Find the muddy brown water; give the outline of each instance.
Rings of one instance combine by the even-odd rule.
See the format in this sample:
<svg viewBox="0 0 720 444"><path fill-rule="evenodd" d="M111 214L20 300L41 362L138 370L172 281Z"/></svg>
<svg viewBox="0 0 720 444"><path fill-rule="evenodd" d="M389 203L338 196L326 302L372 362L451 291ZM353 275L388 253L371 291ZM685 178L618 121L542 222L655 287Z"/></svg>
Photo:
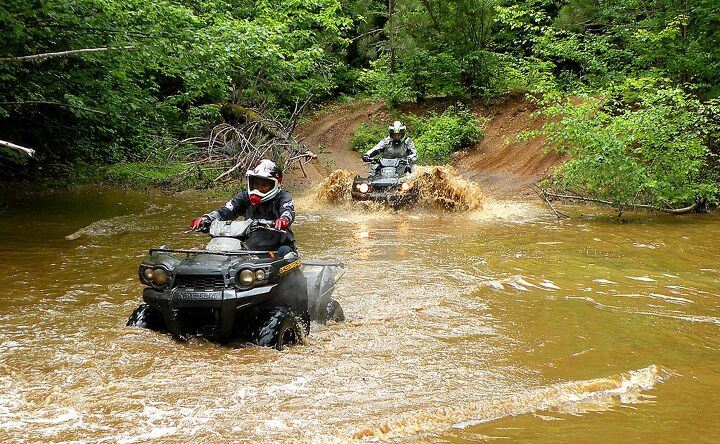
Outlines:
<svg viewBox="0 0 720 444"><path fill-rule="evenodd" d="M0 442L330 442L471 443L504 438L515 442L716 442L720 434L720 327L718 215L626 215L623 224L611 213L586 207L565 208L577 218L559 221L535 202L486 202L484 210L471 213L444 213L421 208L393 212L348 205L330 206L298 198L299 217L294 226L303 258L342 261L347 267L335 293L349 319L344 323L312 327L308 345L282 351L248 346L223 347L197 339L182 344L158 333L123 326L142 297L135 269L148 248L157 246L202 247L203 236L182 233L191 217L224 203L200 193L170 197L121 192L81 193L46 196L2 206L0 234Z"/></svg>

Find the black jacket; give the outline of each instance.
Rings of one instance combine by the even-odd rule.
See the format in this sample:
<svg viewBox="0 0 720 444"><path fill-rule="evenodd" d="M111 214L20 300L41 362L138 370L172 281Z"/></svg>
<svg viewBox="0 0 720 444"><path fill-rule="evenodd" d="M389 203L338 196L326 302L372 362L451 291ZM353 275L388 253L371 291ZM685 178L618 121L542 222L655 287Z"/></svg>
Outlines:
<svg viewBox="0 0 720 444"><path fill-rule="evenodd" d="M292 196L286 191L281 188L274 198L259 205L251 205L248 192L244 191L237 194L222 207L208 214L211 219L228 220L233 220L242 215L247 219L264 219L274 221L281 217L285 218L292 224L295 218L294 202ZM276 250L281 246L286 245L295 250L295 239L292 231L289 227L286 234L282 234L263 230L258 230L252 233L246 242L247 248L265 251Z"/></svg>

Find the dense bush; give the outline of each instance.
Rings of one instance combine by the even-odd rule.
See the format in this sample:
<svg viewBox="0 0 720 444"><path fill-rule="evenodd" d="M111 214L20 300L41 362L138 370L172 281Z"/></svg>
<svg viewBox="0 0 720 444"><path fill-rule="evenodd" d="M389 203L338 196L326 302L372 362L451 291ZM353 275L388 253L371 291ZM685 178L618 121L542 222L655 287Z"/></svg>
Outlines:
<svg viewBox="0 0 720 444"><path fill-rule="evenodd" d="M620 85L599 96L582 96L553 103L542 112L549 118L542 132L557 150L570 156L570 160L559 169L553 185L582 194L610 200L619 205L646 204L675 207L689 205L699 200L718 201L717 174L709 168L712 153L709 146L717 141L720 109L716 103L703 103L691 95L658 79L639 78Z"/></svg>

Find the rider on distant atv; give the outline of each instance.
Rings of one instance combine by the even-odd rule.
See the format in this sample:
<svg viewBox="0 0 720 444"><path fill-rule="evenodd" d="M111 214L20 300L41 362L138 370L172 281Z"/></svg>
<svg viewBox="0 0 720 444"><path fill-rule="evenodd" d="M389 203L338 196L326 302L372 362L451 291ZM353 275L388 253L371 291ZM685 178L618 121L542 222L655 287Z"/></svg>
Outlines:
<svg viewBox="0 0 720 444"><path fill-rule="evenodd" d="M405 159L407 163L405 171L407 173L414 171L414 164L417 159L417 153L414 144L410 138L406 136L406 127L401 121L395 121L388 128L389 136L384 138L374 147L365 153L362 157L363 162L370 162L372 157L381 154L381 158L394 159ZM371 165L369 173L371 176L376 174L376 165Z"/></svg>
<svg viewBox="0 0 720 444"><path fill-rule="evenodd" d="M208 227L213 220L232 220L242 215L247 219L258 219L274 221L274 227L278 230L284 230L283 235L276 231L261 230L254 232L246 242L247 246L251 249L265 251L276 250L281 258L296 250L295 239L290 227L295 217L294 201L291 195L280 187L282 180L282 171L275 163L267 159L263 159L253 168L246 172L248 186L246 191L241 191L222 207L209 213L192 220L191 227L196 230Z"/></svg>

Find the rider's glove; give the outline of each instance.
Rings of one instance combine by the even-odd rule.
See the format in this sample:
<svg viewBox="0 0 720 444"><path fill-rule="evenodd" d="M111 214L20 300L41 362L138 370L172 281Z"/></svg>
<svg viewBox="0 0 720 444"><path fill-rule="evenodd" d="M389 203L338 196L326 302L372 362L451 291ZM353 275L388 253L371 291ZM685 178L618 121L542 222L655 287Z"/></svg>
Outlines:
<svg viewBox="0 0 720 444"><path fill-rule="evenodd" d="M210 224L211 220L206 216L201 216L196 218L191 221L190 226L193 230L197 230L199 231L205 229Z"/></svg>
<svg viewBox="0 0 720 444"><path fill-rule="evenodd" d="M367 154L363 154L362 157L362 161L365 162L370 162L371 158Z"/></svg>
<svg viewBox="0 0 720 444"><path fill-rule="evenodd" d="M275 228L279 230L285 230L289 227L290 223L289 220L283 217L279 217L275 222Z"/></svg>

